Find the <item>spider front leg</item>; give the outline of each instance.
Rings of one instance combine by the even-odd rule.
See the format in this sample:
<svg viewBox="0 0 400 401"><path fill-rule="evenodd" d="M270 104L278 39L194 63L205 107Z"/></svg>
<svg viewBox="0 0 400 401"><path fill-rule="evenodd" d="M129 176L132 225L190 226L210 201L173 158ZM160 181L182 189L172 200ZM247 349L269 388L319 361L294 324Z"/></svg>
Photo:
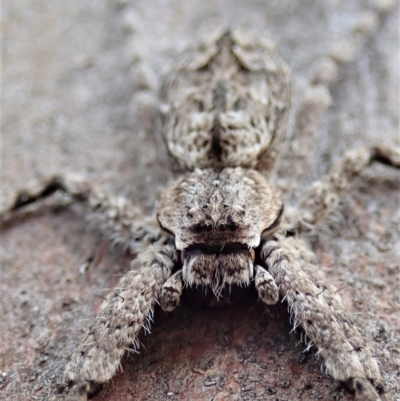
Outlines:
<svg viewBox="0 0 400 401"><path fill-rule="evenodd" d="M26 213L30 205L40 206L40 202L57 192L61 192L67 195L70 201L84 204L84 213L87 220L110 238L113 244L119 244L135 252L140 241L155 242L159 237L159 231L155 219L143 219L141 211L123 197L113 197L94 187L90 181L80 176L69 174L67 175L53 176L34 183L30 186L17 192L8 204L0 210L0 221L6 222L14 216L20 213ZM65 199L59 199L55 200L55 204L65 205Z"/></svg>
<svg viewBox="0 0 400 401"><path fill-rule="evenodd" d="M288 304L295 327L301 326L309 340L309 347L314 345L318 348L318 352L324 359L327 370L335 379L347 383L351 390L355 392L357 400L370 401L377 401L381 399L377 392L383 393L384 389L381 383L381 377L376 360L372 357L372 351L363 339L348 313L344 309L338 294L334 292L332 287L324 283L322 274L315 266L311 267L310 261L303 259L305 244L297 238L278 237L278 239L265 242L262 246L261 257L278 287L283 298Z"/></svg>
<svg viewBox="0 0 400 401"><path fill-rule="evenodd" d="M147 253L146 258L150 256L153 260L140 271L130 271L121 279L114 291L110 293L102 305L100 314L94 321L80 344L72 355L63 375L62 384L59 389L59 393L66 400L86 400L87 395L96 391L98 387L107 382L115 375L120 365L120 361L124 353L139 346L138 335L143 327L146 331L152 320L153 309L159 297L162 286L169 277L178 260L177 251L173 245L156 246L155 249Z"/></svg>

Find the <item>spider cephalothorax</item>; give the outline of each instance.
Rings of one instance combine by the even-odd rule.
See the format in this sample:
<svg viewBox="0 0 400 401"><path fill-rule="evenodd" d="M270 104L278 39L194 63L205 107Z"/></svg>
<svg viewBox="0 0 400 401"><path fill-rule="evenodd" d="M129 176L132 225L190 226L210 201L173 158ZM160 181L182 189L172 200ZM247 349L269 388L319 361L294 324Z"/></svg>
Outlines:
<svg viewBox="0 0 400 401"><path fill-rule="evenodd" d="M284 206L276 189L258 171L239 168L227 168L220 171L215 169L195 170L176 182L163 193L158 210L158 219L162 227L174 235L176 247L182 254L184 280L190 285L213 285L233 284L248 285L253 276L254 248L259 246L262 233L276 227Z"/></svg>

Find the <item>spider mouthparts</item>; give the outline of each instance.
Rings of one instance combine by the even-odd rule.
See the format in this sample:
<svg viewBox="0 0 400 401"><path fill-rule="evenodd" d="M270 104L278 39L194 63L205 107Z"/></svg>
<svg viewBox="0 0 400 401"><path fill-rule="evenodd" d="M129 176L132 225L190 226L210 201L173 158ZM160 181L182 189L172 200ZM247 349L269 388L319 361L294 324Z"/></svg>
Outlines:
<svg viewBox="0 0 400 401"><path fill-rule="evenodd" d="M182 251L183 275L183 279L189 286L194 285L210 285L218 288L226 284L250 285L250 281L253 276L253 264L255 257L255 253L253 249L249 249L246 244L238 243L226 243L217 245L199 244L192 245Z"/></svg>
<svg viewBox="0 0 400 401"><path fill-rule="evenodd" d="M243 243L237 242L225 242L227 243L213 244L201 243L193 244L189 246L182 251L185 255L194 254L217 254L215 255L224 254L228 254L241 253L246 254L251 252L248 245Z"/></svg>

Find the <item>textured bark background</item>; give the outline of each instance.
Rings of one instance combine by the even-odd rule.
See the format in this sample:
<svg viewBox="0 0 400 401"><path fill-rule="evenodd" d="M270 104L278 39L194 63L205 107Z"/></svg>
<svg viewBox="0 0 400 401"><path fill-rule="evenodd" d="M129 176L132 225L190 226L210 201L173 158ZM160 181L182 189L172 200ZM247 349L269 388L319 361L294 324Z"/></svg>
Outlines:
<svg viewBox="0 0 400 401"><path fill-rule="evenodd" d="M163 158L156 151L156 136L145 129L145 119L138 120L133 112L139 77L135 64L145 60L158 77L165 72L177 52L216 25L241 26L271 36L296 74L296 100L319 57L326 52L331 42L342 35L368 5L362 1L308 1L180 0L141 2L90 0L47 1L43 0L6 0L3 5L2 142L1 193L7 195L32 179L64 171L83 173L106 190L129 196L148 213L152 211L158 194L171 178ZM211 309L203 309L188 302L170 316L157 311L151 336L142 337L141 354L128 357L123 361L123 371L96 396L95 400L350 400L351 396L324 374L314 352L304 354L297 333L290 333L289 319L284 308L266 310L250 296L244 296L242 306ZM129 258L108 247L106 240L86 226L82 218L72 210L47 210L33 217L15 222L1 230L0 257L0 400L45 400L54 389L69 356L102 302L95 294L103 295L129 266ZM346 286L341 292L347 308L353 312L366 336L374 342L388 388L400 399L400 217L399 202L400 172L373 165L357 182L354 190L314 242L321 266L338 287ZM399 8L384 20L378 33L370 40L357 61L343 68L333 90L333 105L324 119L309 178L323 174L345 149L371 141L399 141ZM286 160L288 185L299 186ZM124 29L123 18L130 9L130 32Z"/></svg>

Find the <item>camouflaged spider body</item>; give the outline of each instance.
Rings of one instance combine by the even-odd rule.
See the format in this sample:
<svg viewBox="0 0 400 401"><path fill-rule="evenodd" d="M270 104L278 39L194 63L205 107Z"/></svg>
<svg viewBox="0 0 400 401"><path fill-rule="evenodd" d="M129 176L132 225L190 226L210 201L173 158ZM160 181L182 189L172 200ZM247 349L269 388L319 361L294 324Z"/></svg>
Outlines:
<svg viewBox="0 0 400 401"><path fill-rule="evenodd" d="M185 172L162 193L155 217L143 220L139 211L127 199L111 197L94 188L88 181L72 175L53 177L20 192L11 204L2 213L3 217L58 190L64 191L75 200L84 203L87 219L94 223L115 242L140 252L135 263L141 268L127 273L104 302L100 313L71 357L63 376L59 397L72 400L83 399L116 374L125 350L137 345L140 331L149 324L157 301L166 312L177 308L184 287L210 287L217 298L225 287L254 285L261 301L269 305L283 299L287 302L295 327L300 326L323 358L328 372L337 380L347 382L359 400L379 400L384 391L378 366L370 348L345 310L335 289L326 282L323 274L316 264L315 256L298 234L314 227L335 210L339 200L348 189L353 178L374 160L400 168L400 150L381 146L362 148L347 152L325 177L313 184L305 193L297 208L285 208L279 192L266 176L272 168L286 130L290 106L291 88L290 70L270 43L238 31L226 31L213 36L182 54L161 86L160 122L167 150L175 165ZM300 107L300 122L294 126L300 129L313 113L320 114L328 105L328 87L340 62L337 58L331 56L323 60L312 81L310 93Z"/></svg>

